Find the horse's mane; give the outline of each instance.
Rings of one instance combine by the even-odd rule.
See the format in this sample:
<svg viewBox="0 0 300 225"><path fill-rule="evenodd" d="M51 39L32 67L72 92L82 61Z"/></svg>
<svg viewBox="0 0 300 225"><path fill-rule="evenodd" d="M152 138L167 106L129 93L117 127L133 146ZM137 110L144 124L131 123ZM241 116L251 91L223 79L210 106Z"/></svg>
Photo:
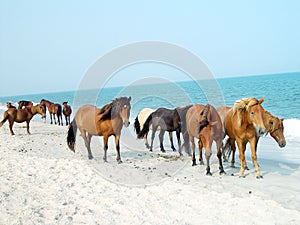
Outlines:
<svg viewBox="0 0 300 225"><path fill-rule="evenodd" d="M100 121L103 121L109 119L113 119L121 109L122 106L126 104L130 105L129 104L129 99L126 97L115 98L111 103L105 105L101 108L99 113L100 117Z"/></svg>
<svg viewBox="0 0 300 225"><path fill-rule="evenodd" d="M237 121L239 126L241 125L243 117L243 113L248 111L250 107L255 105L259 104L259 102L256 98L252 97L250 98L244 98L240 100L235 101L233 108L233 115L237 114Z"/></svg>
<svg viewBox="0 0 300 225"><path fill-rule="evenodd" d="M205 127L209 124L208 118L207 117L210 109L210 105L208 104L204 106L204 108L200 114L201 116L201 118L199 122L199 132Z"/></svg>

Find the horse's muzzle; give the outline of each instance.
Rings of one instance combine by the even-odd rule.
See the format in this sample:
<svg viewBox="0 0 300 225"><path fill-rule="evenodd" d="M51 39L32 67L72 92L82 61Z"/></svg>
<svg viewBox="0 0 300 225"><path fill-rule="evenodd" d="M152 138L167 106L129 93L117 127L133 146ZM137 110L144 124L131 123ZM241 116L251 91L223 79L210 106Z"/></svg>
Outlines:
<svg viewBox="0 0 300 225"><path fill-rule="evenodd" d="M286 142L285 141L281 141L279 142L278 143L279 147L282 148L286 146Z"/></svg>
<svg viewBox="0 0 300 225"><path fill-rule="evenodd" d="M130 122L128 121L126 121L123 123L125 127L128 127L130 124Z"/></svg>
<svg viewBox="0 0 300 225"><path fill-rule="evenodd" d="M265 128L263 129L259 128L257 131L258 136L261 137L265 134L266 134L266 129Z"/></svg>

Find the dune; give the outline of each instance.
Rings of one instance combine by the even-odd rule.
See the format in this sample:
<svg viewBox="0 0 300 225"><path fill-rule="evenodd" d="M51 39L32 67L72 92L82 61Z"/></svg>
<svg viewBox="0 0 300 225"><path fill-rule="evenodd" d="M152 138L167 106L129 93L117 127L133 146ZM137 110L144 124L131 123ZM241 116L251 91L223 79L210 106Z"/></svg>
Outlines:
<svg viewBox="0 0 300 225"><path fill-rule="evenodd" d="M165 144L167 152L162 154L156 141L154 150L151 154L145 148L142 140L136 140L132 128L123 130L121 138L121 150L122 164L117 164L113 138L109 139L108 162L104 163L102 159L103 153L102 139L98 137L93 137L91 146L95 159L87 160L87 154L82 138L77 134L76 153L71 152L67 147L66 142L67 127L47 124L37 121L31 121L31 135L27 135L24 124L14 124L15 136L9 135L8 124L4 125L0 130L0 224L265 224L300 224L300 168L299 163L281 161L278 152L283 151L287 152L296 151L292 144L288 144L285 150L279 150L275 142L270 140L266 137L261 143L258 151L264 150L264 154L258 156L264 179L257 179L250 157L246 159L251 170L246 171L246 178L238 178L239 168L231 168L228 163L224 163L225 175L219 175L217 159L214 149L211 162L212 176L205 176L205 166L199 165L192 167L190 158L186 155L179 158L177 152L173 152L166 137ZM269 154L275 155L268 159Z"/></svg>

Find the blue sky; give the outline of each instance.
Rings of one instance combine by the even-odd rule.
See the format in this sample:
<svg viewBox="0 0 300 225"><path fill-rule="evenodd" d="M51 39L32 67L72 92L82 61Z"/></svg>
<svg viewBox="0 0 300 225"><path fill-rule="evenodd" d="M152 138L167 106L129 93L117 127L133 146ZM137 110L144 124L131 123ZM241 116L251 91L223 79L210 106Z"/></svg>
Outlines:
<svg viewBox="0 0 300 225"><path fill-rule="evenodd" d="M207 64L216 77L238 76L300 71L300 31L299 27L300 15L300 1L274 1L269 0L261 1L230 1L107 1L6 1L0 0L0 66L1 82L0 95L4 96L74 90L78 87L82 78L89 67L98 59L115 48L134 42L149 40L163 41L178 45L196 54L201 60ZM111 85L119 86L125 84L128 79L132 80L139 79L143 70L142 66L136 69L132 67L126 75L122 75L117 79L113 79ZM171 80L181 80L185 78L171 70L163 70L164 75ZM147 66L147 74L151 75L160 76L159 69L152 69Z"/></svg>

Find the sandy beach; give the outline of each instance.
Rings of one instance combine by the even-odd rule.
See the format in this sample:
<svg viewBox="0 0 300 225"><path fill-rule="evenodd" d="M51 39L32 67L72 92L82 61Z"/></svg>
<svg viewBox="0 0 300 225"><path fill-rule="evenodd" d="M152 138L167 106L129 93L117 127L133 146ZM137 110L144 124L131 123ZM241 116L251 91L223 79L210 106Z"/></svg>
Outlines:
<svg viewBox="0 0 300 225"><path fill-rule="evenodd" d="M122 164L116 163L113 139L109 141L108 163L102 162L102 139L95 136L92 140L92 149L95 159L89 160L81 137L77 134L77 142L75 154L68 149L66 143L66 135L67 127L46 124L38 121L31 121L31 135L27 135L23 124L15 124L14 129L16 136L10 136L7 123L0 130L0 186L0 224L300 224L300 169L299 164L291 164L267 160L260 160L261 167L264 179L256 179L252 163L248 162L250 169L246 174L246 178L241 178L237 176L239 168L230 168L228 163L225 164L226 175L219 175L215 150L212 159L212 177L205 176L205 166L192 167L190 158L186 155L181 158L177 158L177 152L172 152L166 139L166 147L167 153L161 154L157 144L153 153L149 153L144 147L141 140L130 139L130 129L121 136L121 150ZM126 138L131 141L130 146L126 143Z"/></svg>

